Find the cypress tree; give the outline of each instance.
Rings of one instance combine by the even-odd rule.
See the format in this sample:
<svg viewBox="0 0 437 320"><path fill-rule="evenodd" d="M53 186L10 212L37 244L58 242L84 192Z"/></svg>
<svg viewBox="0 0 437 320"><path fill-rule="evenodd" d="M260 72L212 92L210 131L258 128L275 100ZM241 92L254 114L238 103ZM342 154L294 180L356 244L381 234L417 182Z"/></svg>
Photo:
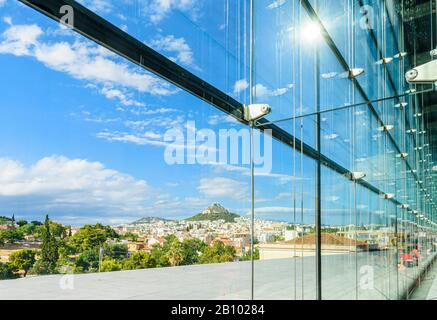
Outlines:
<svg viewBox="0 0 437 320"><path fill-rule="evenodd" d="M57 241L55 237L51 232L50 227L50 221L48 215L46 215L42 237L41 252L41 261L51 268L54 268L57 262L58 258L58 246Z"/></svg>
<svg viewBox="0 0 437 320"><path fill-rule="evenodd" d="M46 215L42 236L41 253L41 260L44 262L49 262L50 260L50 243L51 235L48 215Z"/></svg>

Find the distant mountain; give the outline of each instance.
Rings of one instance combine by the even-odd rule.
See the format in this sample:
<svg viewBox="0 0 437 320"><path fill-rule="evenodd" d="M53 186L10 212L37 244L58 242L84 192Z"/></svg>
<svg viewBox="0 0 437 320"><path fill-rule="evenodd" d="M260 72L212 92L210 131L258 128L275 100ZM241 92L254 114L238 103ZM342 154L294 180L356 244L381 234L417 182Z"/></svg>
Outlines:
<svg viewBox="0 0 437 320"><path fill-rule="evenodd" d="M170 220L162 218L156 217L145 217L131 223L129 224L133 225L142 224L146 224L154 222L163 221L170 221Z"/></svg>
<svg viewBox="0 0 437 320"><path fill-rule="evenodd" d="M230 223L235 222L235 219L240 217L240 216L234 213L229 212L228 210L221 205L217 203L214 203L209 207L203 211L203 212L188 219L186 220L191 221L214 221L223 220L226 222Z"/></svg>

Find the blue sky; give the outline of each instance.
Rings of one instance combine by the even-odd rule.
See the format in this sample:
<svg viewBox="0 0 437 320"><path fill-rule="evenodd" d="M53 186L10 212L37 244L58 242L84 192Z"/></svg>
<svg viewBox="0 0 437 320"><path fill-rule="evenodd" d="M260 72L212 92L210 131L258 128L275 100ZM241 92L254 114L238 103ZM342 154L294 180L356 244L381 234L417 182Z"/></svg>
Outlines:
<svg viewBox="0 0 437 320"><path fill-rule="evenodd" d="M187 121L194 121L198 129L209 129L244 128L232 119L205 103L59 25L15 0L2 0L0 4L0 63L2 74L0 81L0 215L14 215L28 219L41 219L46 212L54 219L73 225L98 222L114 224L130 221L146 216L160 216L168 218L185 218L197 213L213 202L219 202L232 211L246 216L250 209L250 174L246 165L184 165L170 166L164 162L164 135L167 130L177 128L186 131ZM249 59L247 13L249 9L246 1L151 0L147 1L84 0L80 1L111 22L243 103L249 102L248 67ZM307 223L313 221L314 164L284 145L273 142L273 171L269 174L258 174L256 180L257 218L293 221L294 197ZM296 86L288 56L294 52L288 42L289 37L269 28L262 28L257 33L262 40L273 36L277 40L256 46L259 67L255 78L256 100L271 103L274 109L272 119L280 119L295 114L312 111L311 72L300 78L304 94L299 108L292 107L299 92ZM277 24L279 29L291 30L288 10L277 10L285 6L295 6L289 1L261 1L257 9L264 18ZM328 208L341 217L335 222L348 223L342 217L347 201L340 200L345 187L331 187L325 199ZM313 118L307 118L303 136L312 140ZM268 56L274 56L271 67L279 72L268 72L269 64L265 63ZM333 134L327 126L326 140L336 139L339 135ZM345 103L335 96L329 103ZM294 127L289 123L280 124L290 130ZM310 53L312 49L303 47L303 54ZM303 58L304 65L311 65ZM327 73L335 71L333 66Z"/></svg>

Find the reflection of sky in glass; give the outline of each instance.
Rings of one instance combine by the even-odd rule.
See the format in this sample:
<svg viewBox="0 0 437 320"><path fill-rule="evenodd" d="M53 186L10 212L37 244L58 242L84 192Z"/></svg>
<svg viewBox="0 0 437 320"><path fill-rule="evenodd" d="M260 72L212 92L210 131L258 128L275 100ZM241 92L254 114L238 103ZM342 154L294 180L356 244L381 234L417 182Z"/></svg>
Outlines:
<svg viewBox="0 0 437 320"><path fill-rule="evenodd" d="M0 40L1 85L3 89L0 111L0 133L3 137L0 150L0 181L5 181L5 186L0 192L0 215L16 211L18 216L39 218L47 211L55 219L74 224L102 220L109 223L130 221L143 216L162 216L170 218L183 218L197 213L212 202L220 202L232 211L245 215L250 211L250 173L247 166L204 165L168 166L164 161L163 137L167 129L176 128L186 131L186 121L194 120L198 129L243 128L219 111L77 35L60 27L45 17L16 2L7 1L1 9ZM315 115L310 115L317 110L316 87L316 49L319 49L320 83L319 107L321 111L364 101L345 73L337 58L323 40L317 27L296 1L256 1L254 9L254 59L253 90L256 102L269 103L274 109L268 120L278 120L294 116L309 115L298 120L281 122L277 125L315 148ZM249 102L249 26L249 1L120 1L102 1L82 0L83 4L114 24L242 103ZM402 188L386 180L402 181L406 178L396 170L396 148L382 134L374 117L366 106L325 113L321 116L322 153L348 169L367 172L366 180L382 190L403 195ZM275 141L273 147L273 173L256 177L257 216L261 218L314 223L315 162ZM338 9L333 1L320 1L318 12L323 23L349 65L367 70L357 81L370 99L394 95L395 91L383 81L384 67L375 63L379 53L365 30L350 26L351 8ZM364 199L353 208L353 184L342 176L327 171L323 189L329 194L323 197L324 224L349 224L353 209L365 214L382 211L380 198L360 188L356 197ZM385 123L394 125L392 135L399 146L404 136L399 111L390 106L395 102L390 100L373 105ZM382 52L391 57L397 53L394 36L387 36ZM387 68L399 90L399 61L395 61ZM376 25L374 31L378 41L391 30L387 24ZM294 217L297 208L306 214L302 220ZM375 6L376 21L380 22L379 8ZM66 181L58 182L56 176L64 176ZM413 148L411 142L405 148Z"/></svg>

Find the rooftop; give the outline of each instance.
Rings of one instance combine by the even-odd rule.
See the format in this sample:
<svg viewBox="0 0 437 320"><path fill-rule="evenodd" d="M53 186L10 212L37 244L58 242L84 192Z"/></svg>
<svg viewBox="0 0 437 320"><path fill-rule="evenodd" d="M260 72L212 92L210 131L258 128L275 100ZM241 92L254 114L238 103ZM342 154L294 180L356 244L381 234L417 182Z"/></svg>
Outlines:
<svg viewBox="0 0 437 320"><path fill-rule="evenodd" d="M250 300L251 292L251 262L234 263L167 268L79 275L75 275L72 283L70 279L60 275L24 278L15 280L0 281L0 299L41 299L73 299L108 299L149 299L153 300L166 299L206 299L210 300L233 299ZM257 261L255 265L255 299L265 300L276 299L288 300L301 299L315 299L315 264L314 257L279 260ZM369 290L356 289L357 278L355 265L356 257L359 267L369 264L369 253L359 254L323 256L323 290L324 298L335 299L354 299L358 295L358 299L384 299L390 282L390 278L395 276L396 267L389 268L375 267L375 283L382 287ZM67 285L73 283L73 290Z"/></svg>

